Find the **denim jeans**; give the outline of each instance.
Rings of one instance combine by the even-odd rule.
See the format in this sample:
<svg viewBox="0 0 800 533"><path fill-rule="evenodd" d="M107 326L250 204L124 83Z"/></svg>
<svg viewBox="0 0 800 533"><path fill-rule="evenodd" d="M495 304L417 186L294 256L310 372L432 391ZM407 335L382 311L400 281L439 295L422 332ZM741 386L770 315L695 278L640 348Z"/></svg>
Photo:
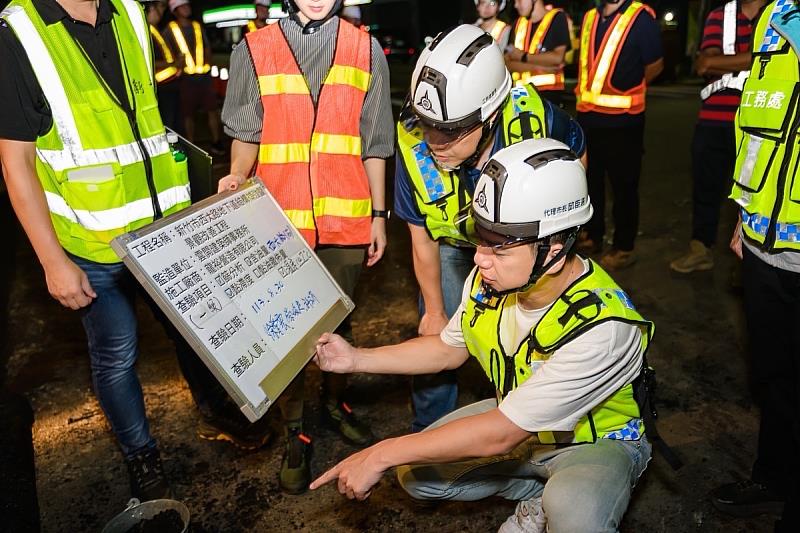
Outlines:
<svg viewBox="0 0 800 533"><path fill-rule="evenodd" d="M406 492L416 499L474 501L493 496L519 501L541 496L549 532L616 531L627 508L633 488L649 462L652 447L644 437L639 441L625 441L601 439L594 443L560 447L535 444L530 438L506 455L445 464L402 466L397 468L398 480ZM497 406L495 399L488 399L459 409L429 427L434 428L456 419L489 411Z"/></svg>
<svg viewBox="0 0 800 533"><path fill-rule="evenodd" d="M91 304L80 311L82 323L87 334L92 380L96 395L125 456L130 458L143 448L156 448L156 442L150 433L145 411L142 389L134 367L139 353L136 311L135 306L137 293L144 292L123 263L103 264L70 255L70 259L86 273L97 297ZM180 367L201 413L208 417L221 408L228 396L216 380L150 298L144 293L146 301L175 344Z"/></svg>
<svg viewBox="0 0 800 533"><path fill-rule="evenodd" d="M412 424L412 432L418 432L456 408L458 390L455 370L450 370L431 375L420 375L412 377L412 401L415 415ZM441 286L445 312L449 318L456 312L461 301L464 282L474 266L474 248L456 247L440 243ZM420 295L419 303L420 317L425 313L424 303Z"/></svg>

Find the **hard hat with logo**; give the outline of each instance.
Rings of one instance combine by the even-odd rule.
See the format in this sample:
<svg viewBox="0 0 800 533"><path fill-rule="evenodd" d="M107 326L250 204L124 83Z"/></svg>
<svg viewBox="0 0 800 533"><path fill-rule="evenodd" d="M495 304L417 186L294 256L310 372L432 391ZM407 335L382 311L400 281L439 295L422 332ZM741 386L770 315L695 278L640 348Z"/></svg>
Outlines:
<svg viewBox="0 0 800 533"><path fill-rule="evenodd" d="M504 10L506 6L506 0L500 0L495 3L499 5L498 9L498 13ZM474 0L474 3L476 7L477 7L480 1L481 0Z"/></svg>
<svg viewBox="0 0 800 533"><path fill-rule="evenodd" d="M534 284L549 268L567 254L574 245L580 227L591 219L593 211L590 201L585 171L577 155L562 143L551 139L530 139L512 145L499 151L488 160L477 183L471 207L477 240L482 246L501 247L527 242L537 244L537 251L531 275L527 286ZM549 236L566 234L562 249L548 264L544 263L551 248Z"/></svg>
<svg viewBox="0 0 800 533"><path fill-rule="evenodd" d="M487 122L506 100L511 88L511 76L505 65L503 54L490 35L474 25L461 25L441 33L421 53L412 76L411 89L411 104L414 112L425 125L442 130L457 130L471 127Z"/></svg>

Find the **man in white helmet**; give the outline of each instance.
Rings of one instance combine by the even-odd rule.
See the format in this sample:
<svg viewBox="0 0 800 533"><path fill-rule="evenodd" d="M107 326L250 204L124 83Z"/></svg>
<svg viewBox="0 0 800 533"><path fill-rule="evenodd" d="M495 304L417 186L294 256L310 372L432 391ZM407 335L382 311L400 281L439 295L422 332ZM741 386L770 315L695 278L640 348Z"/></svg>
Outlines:
<svg viewBox="0 0 800 533"><path fill-rule="evenodd" d="M253 32L266 26L270 14L271 0L254 0L255 11L256 15L254 19L247 21L246 30L248 33Z"/></svg>
<svg viewBox="0 0 800 533"><path fill-rule="evenodd" d="M595 262L576 255L574 246L580 226L590 219L592 212L584 169L573 152L557 141L529 139L500 151L487 162L477 185L471 216L479 243L474 258L476 266L464 286L460 308L441 335L417 338L398 345L369 349L354 348L337 335L325 334L318 340L316 361L325 371L409 374L459 368L473 355L497 390L497 399L485 400L456 411L421 433L386 440L345 459L310 485L313 489L338 478L338 491L350 498L365 499L385 471L396 466L400 485L416 499L472 501L495 495L520 502L500 531L545 531L561 532L617 531L634 485L648 463L650 453L632 383L642 373L645 353L652 337L653 325L637 313L627 295Z"/></svg>
<svg viewBox="0 0 800 533"><path fill-rule="evenodd" d="M524 139L550 137L566 143L578 156L584 153L584 139L580 126L565 113L539 96L531 85L513 88L502 54L489 35L474 26L463 25L438 36L421 54L412 77L411 92L397 125L399 155L395 172L395 213L408 223L411 234L415 274L421 289L419 335L438 335L459 305L461 287L472 266L473 247L465 233L466 227L455 223L457 213L470 202L482 165L499 149ZM457 397L455 372L444 372L433 376L414 376L412 398L415 414L411 430L419 431L455 408Z"/></svg>
<svg viewBox="0 0 800 533"><path fill-rule="evenodd" d="M488 33L489 33L501 49L504 50L508 44L511 31L510 25L498 18L499 14L506 8L506 0L474 0L479 19L473 24Z"/></svg>

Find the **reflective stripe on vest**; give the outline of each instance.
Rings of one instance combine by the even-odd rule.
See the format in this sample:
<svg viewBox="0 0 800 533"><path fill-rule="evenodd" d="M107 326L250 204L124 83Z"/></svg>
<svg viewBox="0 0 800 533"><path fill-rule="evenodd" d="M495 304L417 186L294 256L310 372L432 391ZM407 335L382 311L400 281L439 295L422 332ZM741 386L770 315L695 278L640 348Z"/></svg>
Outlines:
<svg viewBox="0 0 800 533"><path fill-rule="evenodd" d="M187 74L192 75L209 73L211 66L205 62L205 55L202 28L199 22L192 21L195 44L194 57L190 51L182 29L176 21L171 21L168 25L180 52L183 56L185 65L183 71Z"/></svg>
<svg viewBox="0 0 800 533"><path fill-rule="evenodd" d="M724 7L722 48L724 55L732 56L737 54L735 46L736 42L738 9L738 0L730 0ZM726 73L719 79L705 86L701 91L701 98L704 100L713 94L724 90L731 89L742 91L745 81L749 75L749 71L743 71L735 73Z"/></svg>
<svg viewBox="0 0 800 533"><path fill-rule="evenodd" d="M249 20L247 23L247 32L253 32L258 30L259 29L256 24L254 20Z"/></svg>
<svg viewBox="0 0 800 533"><path fill-rule="evenodd" d="M521 42L519 49L524 50L530 55L540 53L546 36L557 14L564 11L555 7L546 12L530 40L530 44L525 48L525 40L533 23L528 22L525 28L517 27L517 35L514 43ZM511 73L516 85L520 86L531 83L540 90L563 90L565 81L562 69L554 73L547 73L533 68L531 71Z"/></svg>
<svg viewBox="0 0 800 533"><path fill-rule="evenodd" d="M312 100L309 88L279 25L272 25L246 36L253 57L265 114L260 145L257 173L309 244L364 245L370 241L372 207L369 184L361 157L360 121L364 98L371 81L371 47L369 35L340 19L332 67L324 79L316 107Z"/></svg>
<svg viewBox="0 0 800 533"><path fill-rule="evenodd" d="M155 27L149 24L150 31L153 41L159 48L167 66L155 73L155 78L158 83L163 83L176 77L179 71L175 66L175 59L169 46Z"/></svg>
<svg viewBox="0 0 800 533"><path fill-rule="evenodd" d="M490 33L490 34L495 41L499 41L504 31L507 26L507 24L501 20L497 19Z"/></svg>
<svg viewBox="0 0 800 533"><path fill-rule="evenodd" d="M190 198L186 165L179 166L172 157L161 120L155 95L151 58L151 42L144 15L138 3L131 0L110 0L115 8L112 20L119 48L129 51L124 64L127 96L136 112L136 134L132 129L127 112L96 73L75 41L61 24L46 25L31 0L15 0L1 15L15 33L29 60L52 114L53 126L36 140L36 169L60 244L70 253L99 263L114 263L120 261L108 244L114 237L147 224L153 220L155 201L162 214L168 215L188 205ZM151 196L147 165L151 170L154 196ZM103 121L97 121L97 113L103 113Z"/></svg>
<svg viewBox="0 0 800 533"><path fill-rule="evenodd" d="M796 96L800 77L797 51L781 35L777 28L786 33L783 15L795 7L794 3L781 0L764 9L753 31L753 64L754 74L747 79L736 118L736 144L738 152L733 177L734 182L730 196L741 207L742 229L746 237L767 252L786 250L800 251L800 148L798 144L796 127L800 105Z"/></svg>
<svg viewBox="0 0 800 533"><path fill-rule="evenodd" d="M599 13L597 8L589 10L584 17L581 32L579 79L576 87L577 107L578 112L589 112L594 111L612 114L630 113L635 114L643 112L645 107L646 84L644 78L639 85L625 91L619 91L610 84L621 49L638 15L643 11L653 14L651 8L637 1L633 1L624 12L614 14L614 20L606 33L598 51L595 53L596 33L599 22Z"/></svg>
<svg viewBox="0 0 800 533"><path fill-rule="evenodd" d="M469 228L457 226L455 222L459 211L472 200L456 173L440 170L432 156L416 119L397 122L398 146L404 167L414 194L414 200L420 213L425 219L425 227L433 240L444 239L470 245L468 237ZM529 86L512 88L508 100L502 110L500 127L503 135L503 145L507 146L528 138L543 138L549 135L543 102L534 89Z"/></svg>
<svg viewBox="0 0 800 533"><path fill-rule="evenodd" d="M500 399L526 381L563 347L594 327L607 321L619 321L638 326L641 333L640 351L643 356L649 346L654 331L653 324L640 316L624 291L593 261L589 260L589 270L572 283L548 309L526 338L517 346L516 316L517 293L496 297L485 292L479 272L475 268L471 277L471 291L461 318L461 328L468 351L477 360L497 391ZM639 409L633 397L632 384L627 384L591 410L591 422L587 414L579 420L572 432L539 431L538 436L541 443L591 442L598 438L638 440L643 432Z"/></svg>

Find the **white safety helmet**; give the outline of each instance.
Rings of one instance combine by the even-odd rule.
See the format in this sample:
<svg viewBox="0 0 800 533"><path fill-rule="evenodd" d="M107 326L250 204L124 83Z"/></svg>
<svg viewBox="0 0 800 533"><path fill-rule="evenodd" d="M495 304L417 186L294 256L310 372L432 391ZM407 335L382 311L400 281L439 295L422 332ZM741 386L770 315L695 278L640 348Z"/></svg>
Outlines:
<svg viewBox="0 0 800 533"><path fill-rule="evenodd" d="M474 25L460 25L451 30L440 33L421 53L412 76L411 89L411 104L415 113L424 124L442 130L455 130L475 126L480 123L485 123L507 98L512 85L511 76L505 65L503 54L490 35Z"/></svg>
<svg viewBox="0 0 800 533"><path fill-rule="evenodd" d="M477 240L483 245L500 246L523 242L538 242L537 252L528 285L532 285L554 264L568 253L574 245L580 226L588 222L593 214L584 167L575 153L562 143L551 139L528 139L512 145L499 151L488 160L477 183L471 207ZM562 250L549 263L544 264L550 249L550 236L566 232L568 234Z"/></svg>
<svg viewBox="0 0 800 533"><path fill-rule="evenodd" d="M499 4L498 13L503 11L505 9L506 5L506 0L499 0L497 3ZM474 3L477 9L478 3L479 5L480 0L474 0Z"/></svg>

